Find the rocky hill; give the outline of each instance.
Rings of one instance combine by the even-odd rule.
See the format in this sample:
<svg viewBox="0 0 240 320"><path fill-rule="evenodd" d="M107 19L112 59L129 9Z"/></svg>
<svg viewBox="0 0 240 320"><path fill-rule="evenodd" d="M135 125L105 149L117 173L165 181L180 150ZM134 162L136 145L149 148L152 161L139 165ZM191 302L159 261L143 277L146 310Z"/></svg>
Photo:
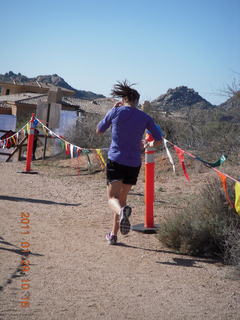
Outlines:
<svg viewBox="0 0 240 320"><path fill-rule="evenodd" d="M152 106L160 110L167 111L176 111L183 108L190 107L195 107L203 109L207 109L213 107L211 103L204 99L196 92L192 89L189 88L185 86L180 86L173 89L169 89L166 94L162 94L156 99L151 102Z"/></svg>
<svg viewBox="0 0 240 320"><path fill-rule="evenodd" d="M239 114L240 106L240 91L239 93L234 95L225 102L220 105L219 105L218 109L222 114L222 116L220 120L222 120L234 122L240 122L240 112Z"/></svg>
<svg viewBox="0 0 240 320"><path fill-rule="evenodd" d="M75 91L75 93L74 97L83 99L87 99L106 98L103 95L94 93L90 91L78 90L72 87L62 78L56 74L50 75L41 75L31 78L29 78L25 76L20 73L16 74L14 72L10 71L10 72L4 74L0 74L0 81L12 82L13 80L17 82L32 82L36 81L45 83L49 83L57 86Z"/></svg>
<svg viewBox="0 0 240 320"><path fill-rule="evenodd" d="M230 111L239 112L240 106L240 94L236 94L234 95L219 106L219 108L226 111Z"/></svg>

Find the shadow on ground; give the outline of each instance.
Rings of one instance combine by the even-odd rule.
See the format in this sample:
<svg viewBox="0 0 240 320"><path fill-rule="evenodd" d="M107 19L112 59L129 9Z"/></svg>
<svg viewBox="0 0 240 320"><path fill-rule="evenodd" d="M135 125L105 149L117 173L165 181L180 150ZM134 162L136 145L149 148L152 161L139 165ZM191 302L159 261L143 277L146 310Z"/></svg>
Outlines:
<svg viewBox="0 0 240 320"><path fill-rule="evenodd" d="M6 196L0 195L0 200L5 200L9 201L22 202L39 203L50 205L55 205L72 206L78 206L82 204L80 203L74 204L68 203L58 202L47 200L39 199L35 199L22 197Z"/></svg>
<svg viewBox="0 0 240 320"><path fill-rule="evenodd" d="M202 263L213 264L221 262L222 261L209 258L199 257L192 257L191 259L187 258L172 258L173 262L166 262L156 261L156 263L165 265L174 266L194 267L195 268L204 268L201 266L195 266L196 263ZM189 257L184 254L174 251L159 249L152 249L135 246L134 246L119 242L118 245L124 247L132 249L136 249L150 252L163 253L178 255Z"/></svg>
<svg viewBox="0 0 240 320"><path fill-rule="evenodd" d="M9 277L5 280L4 280L2 285L0 285L0 292L4 290L7 286L7 285L11 284L14 278L19 278L25 276L25 272L22 271L22 265L23 267L22 261L27 259L30 256L45 256L42 254L36 253L30 252L32 251L26 252L25 252L20 248L13 244L12 244L4 239L4 238L0 236L0 245L4 245L14 247L14 249L12 248L0 247L0 250L11 252L17 254L21 256L21 261L16 268L13 273L11 273ZM30 265L34 265L32 264L30 263Z"/></svg>

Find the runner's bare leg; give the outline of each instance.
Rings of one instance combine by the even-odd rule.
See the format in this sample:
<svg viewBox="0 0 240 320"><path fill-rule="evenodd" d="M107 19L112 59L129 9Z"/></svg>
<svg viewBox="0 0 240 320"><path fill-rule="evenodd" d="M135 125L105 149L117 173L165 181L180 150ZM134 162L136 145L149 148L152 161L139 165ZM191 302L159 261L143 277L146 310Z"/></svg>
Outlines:
<svg viewBox="0 0 240 320"><path fill-rule="evenodd" d="M119 228L119 221L120 211L122 207L126 206L127 197L129 192L131 189L132 185L127 184L123 184L122 181L115 181L110 184L107 187L108 202L109 206L112 210L114 213L113 225L112 234L117 235Z"/></svg>

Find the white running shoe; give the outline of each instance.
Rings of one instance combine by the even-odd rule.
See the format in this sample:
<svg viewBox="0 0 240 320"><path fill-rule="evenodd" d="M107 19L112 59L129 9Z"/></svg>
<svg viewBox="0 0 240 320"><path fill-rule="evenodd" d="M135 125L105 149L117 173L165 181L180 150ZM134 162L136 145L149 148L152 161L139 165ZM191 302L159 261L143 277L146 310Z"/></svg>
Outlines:
<svg viewBox="0 0 240 320"><path fill-rule="evenodd" d="M130 206L126 206L122 208L120 214L120 232L124 235L128 234L129 233L131 224L130 223L129 218L131 214L132 210Z"/></svg>
<svg viewBox="0 0 240 320"><path fill-rule="evenodd" d="M110 245L116 245L117 243L117 236L116 235L112 235L110 231L106 236L106 239Z"/></svg>

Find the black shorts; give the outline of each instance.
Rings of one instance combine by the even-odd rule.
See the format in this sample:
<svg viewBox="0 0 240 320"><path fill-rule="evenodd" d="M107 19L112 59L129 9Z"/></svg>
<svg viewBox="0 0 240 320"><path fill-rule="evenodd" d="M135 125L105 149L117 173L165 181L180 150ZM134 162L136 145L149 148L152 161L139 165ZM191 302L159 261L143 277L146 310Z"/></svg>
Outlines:
<svg viewBox="0 0 240 320"><path fill-rule="evenodd" d="M116 162L109 159L107 161L106 171L107 179L107 184L111 183L114 181L121 181L125 184L134 185L136 185L138 176L141 166L137 167L129 167L131 166L122 165Z"/></svg>

